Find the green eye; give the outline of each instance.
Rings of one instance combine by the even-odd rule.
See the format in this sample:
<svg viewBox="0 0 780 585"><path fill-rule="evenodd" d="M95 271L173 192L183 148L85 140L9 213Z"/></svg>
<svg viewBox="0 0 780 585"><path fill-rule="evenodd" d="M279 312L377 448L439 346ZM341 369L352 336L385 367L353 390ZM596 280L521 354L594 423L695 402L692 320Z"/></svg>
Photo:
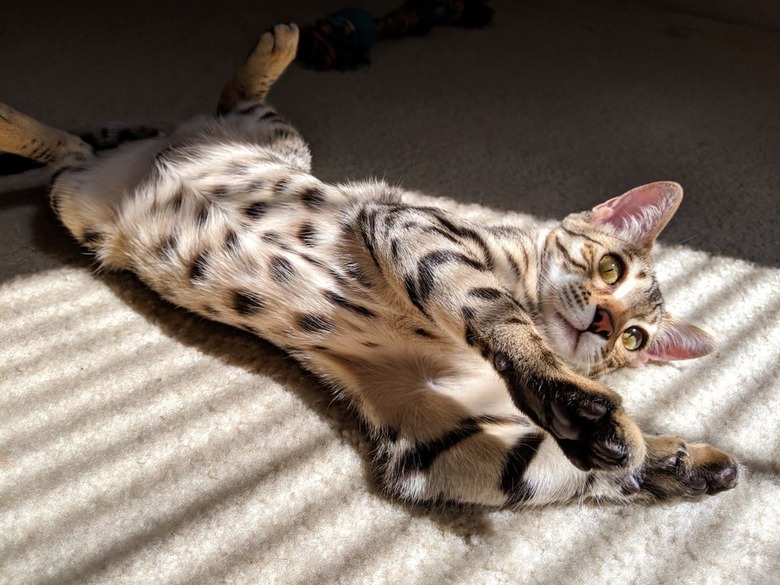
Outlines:
<svg viewBox="0 0 780 585"><path fill-rule="evenodd" d="M604 282L611 285L615 283L619 280L622 273L622 267L620 261L614 256L608 254L603 256L599 262L599 273Z"/></svg>
<svg viewBox="0 0 780 585"><path fill-rule="evenodd" d="M622 341L624 346L630 351L637 351L643 346L646 338L645 332L640 328L632 326L626 329L622 334Z"/></svg>

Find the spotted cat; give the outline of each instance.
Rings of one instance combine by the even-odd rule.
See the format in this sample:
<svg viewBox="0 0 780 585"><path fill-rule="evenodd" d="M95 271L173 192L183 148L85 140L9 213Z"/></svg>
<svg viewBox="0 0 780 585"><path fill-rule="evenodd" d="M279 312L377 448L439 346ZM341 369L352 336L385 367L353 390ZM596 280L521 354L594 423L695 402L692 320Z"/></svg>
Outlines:
<svg viewBox="0 0 780 585"><path fill-rule="evenodd" d="M688 444L676 437L644 435L621 405L621 398L593 377L624 366L702 356L714 348L708 334L667 314L650 259L653 242L680 204L682 189L670 181L641 186L585 212L570 215L554 228L527 230L477 225L437 208L404 204L404 191L378 181L326 184L310 174L310 150L295 128L264 101L269 90L295 55L299 29L293 25L278 25L263 35L243 66L222 92L217 115L195 118L172 132L98 153L80 139L45 126L5 106L0 107L0 148L54 165L50 203L65 225L104 268L131 270L166 299L197 314L255 333L289 352L355 408L373 444L377 480L388 495L411 501L450 501L509 507L584 500L631 502L713 494L737 485L738 465L732 457L706 444Z"/></svg>

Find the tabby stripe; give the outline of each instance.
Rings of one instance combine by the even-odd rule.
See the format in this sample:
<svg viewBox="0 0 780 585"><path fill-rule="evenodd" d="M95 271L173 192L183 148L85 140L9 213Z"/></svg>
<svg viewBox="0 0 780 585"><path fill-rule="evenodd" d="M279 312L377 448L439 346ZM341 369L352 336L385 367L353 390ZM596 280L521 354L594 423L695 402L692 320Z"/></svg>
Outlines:
<svg viewBox="0 0 780 585"><path fill-rule="evenodd" d="M367 308L359 305L354 304L341 295L333 291L325 291L325 297L330 301L339 306L347 309L355 313L364 317L375 317L376 315L374 312Z"/></svg>
<svg viewBox="0 0 780 585"><path fill-rule="evenodd" d="M420 300L413 277L407 276L404 280L405 287L410 300L417 309L430 320L432 320L430 316L425 309Z"/></svg>
<svg viewBox="0 0 780 585"><path fill-rule="evenodd" d="M473 241L482 250L487 267L491 270L493 269L495 262L492 252L486 242L478 232L465 226L458 226L441 214L441 211L433 215L444 227L456 235Z"/></svg>
<svg viewBox="0 0 780 585"><path fill-rule="evenodd" d="M560 228L567 233L571 235L578 236L583 238L599 246L603 245L596 240L585 234L572 230L561 225Z"/></svg>
<svg viewBox="0 0 780 585"><path fill-rule="evenodd" d="M373 262L379 271L382 274L382 269L379 263L373 243L371 239L373 235L375 227L376 213L375 211L368 213L365 208L362 208L358 216L358 220L360 227L361 234L364 244L370 255Z"/></svg>
<svg viewBox="0 0 780 585"><path fill-rule="evenodd" d="M57 170L53 173L49 184L53 186L60 176L65 172L82 172L86 170L84 167L70 166L63 166Z"/></svg>
<svg viewBox="0 0 780 585"><path fill-rule="evenodd" d="M588 267L580 262L576 261L571 255L569 251L565 248L558 238L555 238L554 241L555 245L564 257L564 258L569 264L574 266L578 268L582 271L588 273Z"/></svg>
<svg viewBox="0 0 780 585"><path fill-rule="evenodd" d="M446 238L452 242L457 244L462 245L462 241L456 237L451 233L437 226L428 226L422 231L429 233L436 233Z"/></svg>
<svg viewBox="0 0 780 585"><path fill-rule="evenodd" d="M448 250L441 250L428 253L418 261L418 291L420 299L424 301L429 297L434 287L435 269L442 264L451 263L456 263L468 266L477 270L482 271L487 269L485 265L459 252Z"/></svg>
<svg viewBox="0 0 780 585"><path fill-rule="evenodd" d="M529 466L533 460L544 437L541 433L520 437L507 454L501 478L501 489L507 496L507 505L516 505L533 497L533 488L524 480L524 476Z"/></svg>
<svg viewBox="0 0 780 585"><path fill-rule="evenodd" d="M494 300L502 297L504 293L498 289L490 287L477 287L469 290L467 294L472 297L484 300Z"/></svg>
<svg viewBox="0 0 780 585"><path fill-rule="evenodd" d="M465 419L460 426L450 431L438 438L428 442L415 444L402 455L397 465L401 475L411 471L420 472L428 469L440 455L452 448L464 440L482 431L474 419Z"/></svg>

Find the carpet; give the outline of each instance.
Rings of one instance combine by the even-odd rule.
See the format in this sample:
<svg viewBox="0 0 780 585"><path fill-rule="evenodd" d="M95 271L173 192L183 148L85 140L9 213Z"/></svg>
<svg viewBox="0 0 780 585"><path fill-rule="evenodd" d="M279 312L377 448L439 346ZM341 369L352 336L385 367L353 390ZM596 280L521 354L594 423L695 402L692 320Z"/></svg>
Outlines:
<svg viewBox="0 0 780 585"><path fill-rule="evenodd" d="M441 30L417 39L377 47L371 68L343 75L291 70L272 96L312 141L316 172L328 181L373 174L440 197L413 195L478 221L528 223L564 215L651 180L679 180L687 196L657 248L658 274L670 310L715 334L719 351L701 360L614 373L608 380L644 429L711 442L740 458L742 479L737 489L697 502L667 503L645 507L576 505L517 511L448 506L414 507L382 498L369 478L366 443L352 415L281 351L256 338L171 307L127 273L99 273L52 215L45 198L45 171L0 178L0 536L0 584L111 583L503 583L772 584L780 574L780 257L777 241L777 85L772 60L780 47L776 34L638 7L599 2L526 3L496 2L496 24L486 31ZM21 75L19 61L0 60L0 99L57 126L90 128L111 118L172 120L209 108L232 66L226 55L285 13L244 3L236 16L194 9L180 16L190 34L175 37L204 60L191 64L187 79L162 36L175 19L162 8L160 22L102 9L92 19L127 18L124 27L104 34L115 47L112 56L131 80L123 94L114 70L83 48L94 42L70 32L49 64L13 25L0 54L38 56L39 68ZM287 12L308 21L328 11L295 2ZM56 94L38 91L47 76L63 69ZM42 15L39 27L54 30L56 18ZM187 80L193 92L175 95ZM72 81L93 75L86 88ZM87 12L79 2L67 11ZM160 83L157 94L142 85Z"/></svg>

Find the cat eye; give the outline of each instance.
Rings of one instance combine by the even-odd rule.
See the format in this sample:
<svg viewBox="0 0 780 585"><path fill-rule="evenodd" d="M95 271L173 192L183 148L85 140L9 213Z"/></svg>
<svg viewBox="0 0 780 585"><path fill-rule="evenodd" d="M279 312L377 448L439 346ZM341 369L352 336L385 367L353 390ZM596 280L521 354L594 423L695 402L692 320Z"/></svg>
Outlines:
<svg viewBox="0 0 780 585"><path fill-rule="evenodd" d="M599 262L599 273L604 282L610 285L616 283L620 278L622 274L622 263L614 256L608 254L603 256Z"/></svg>
<svg viewBox="0 0 780 585"><path fill-rule="evenodd" d="M624 347L630 351L636 351L642 348L645 342L646 336L645 332L637 327L633 326L626 329L622 334L622 340Z"/></svg>

